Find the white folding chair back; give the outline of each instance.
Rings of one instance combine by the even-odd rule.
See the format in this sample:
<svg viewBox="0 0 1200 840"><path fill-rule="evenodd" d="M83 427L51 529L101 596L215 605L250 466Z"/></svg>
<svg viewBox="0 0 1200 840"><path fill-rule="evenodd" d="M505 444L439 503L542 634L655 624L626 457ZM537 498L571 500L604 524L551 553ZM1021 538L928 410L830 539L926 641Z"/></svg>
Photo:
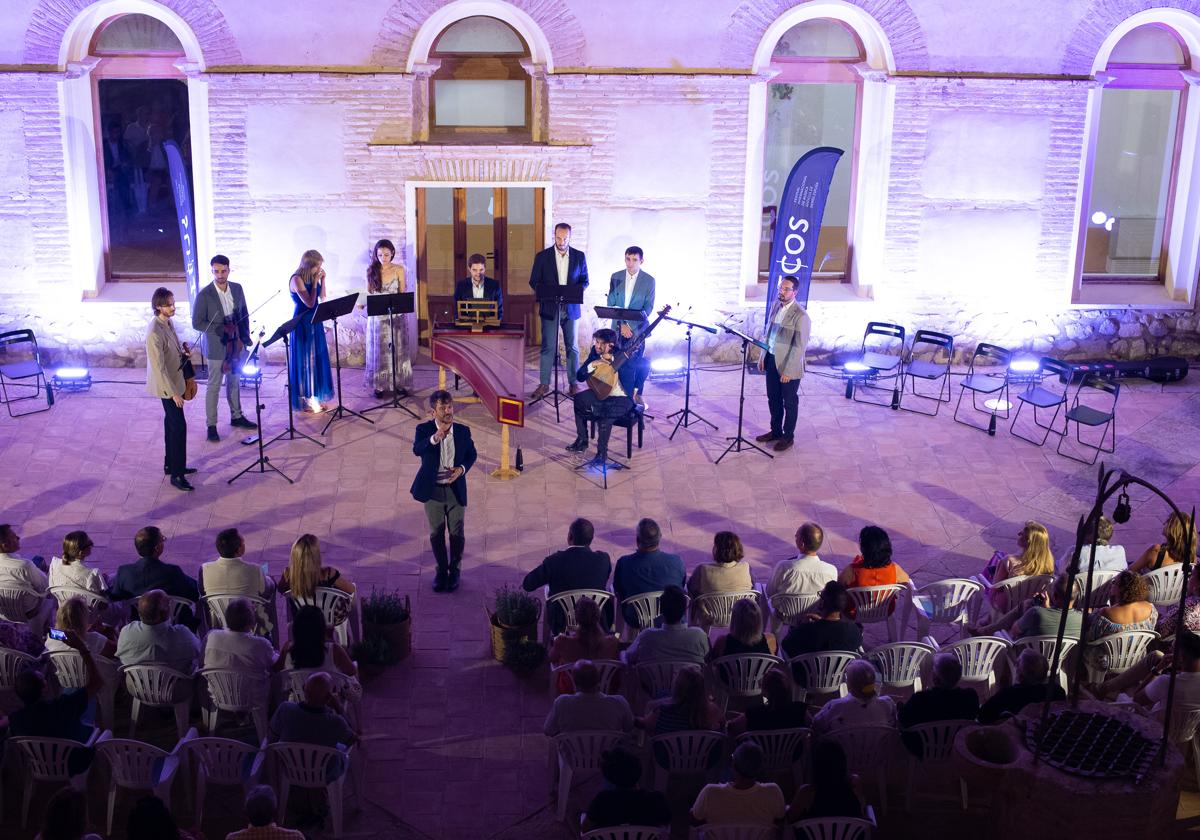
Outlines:
<svg viewBox="0 0 1200 840"><path fill-rule="evenodd" d="M774 840L779 836L775 826L768 826L745 824L704 825L696 831L700 840Z"/></svg>
<svg viewBox="0 0 1200 840"><path fill-rule="evenodd" d="M189 761L196 774L195 799L195 824L201 827L207 784L232 785L240 786L245 794L257 781L261 771L263 754L261 748L237 740L218 737L194 737L194 728L180 744L182 755Z"/></svg>
<svg viewBox="0 0 1200 840"><path fill-rule="evenodd" d="M760 697L762 693L762 679L771 668L784 665L784 660L774 655L757 653L745 653L719 657L713 661L711 665L720 689L730 697Z"/></svg>
<svg viewBox="0 0 1200 840"><path fill-rule="evenodd" d="M1048 665L1052 665L1057 644L1057 637L1052 635L1035 635L1021 637L1014 640L1008 653L1010 668L1015 675L1018 660L1021 652L1026 649L1035 650L1045 657ZM1065 692L1067 688L1068 659L1078 643L1077 639L1066 637L1063 642L1059 665L1058 677L1060 685Z"/></svg>
<svg viewBox="0 0 1200 840"><path fill-rule="evenodd" d="M739 736L738 741L752 741L760 746L763 751L765 760L762 776L765 778L787 774L794 774L798 764L804 759L811 736L811 729L804 727L783 729L748 731Z"/></svg>
<svg viewBox="0 0 1200 840"><path fill-rule="evenodd" d="M729 626L733 607L737 602L746 599L757 602L758 593L754 590L701 594L694 599L691 606L693 619L697 625L705 629L716 627L724 628Z"/></svg>
<svg viewBox="0 0 1200 840"><path fill-rule="evenodd" d="M773 630L777 630L783 624L791 625L795 623L804 615L811 611L819 600L819 594L810 594L781 593L770 597L768 601L771 614Z"/></svg>
<svg viewBox="0 0 1200 840"><path fill-rule="evenodd" d="M1007 578L993 585L989 590L988 597L990 620L997 618L999 614L1012 609L1024 601L1049 588L1053 580L1053 575L1021 575Z"/></svg>
<svg viewBox="0 0 1200 840"><path fill-rule="evenodd" d="M871 840L875 826L871 821L858 818L827 817L801 820L791 824L793 836L797 840Z"/></svg>
<svg viewBox="0 0 1200 840"><path fill-rule="evenodd" d="M1156 632L1148 630L1131 630L1100 637L1088 644L1087 668L1090 682L1098 682L1105 678L1119 674L1138 664L1145 658L1149 644L1159 637Z"/></svg>
<svg viewBox="0 0 1200 840"><path fill-rule="evenodd" d="M908 763L908 776L906 790L906 809L912 811L913 793L917 774L931 764L946 764L951 760L955 738L961 729L975 725L974 721L962 720L943 720L908 727L903 731L920 739L922 750L922 759L910 753ZM963 810L968 808L966 782L958 777L959 796Z"/></svg>
<svg viewBox="0 0 1200 840"><path fill-rule="evenodd" d="M984 688L982 695L984 699L990 696L995 686L996 664L998 657L1008 649L1010 643L1005 639L995 636L979 636L961 640L945 647L941 650L953 653L958 659L962 667L962 680L968 683L983 684Z"/></svg>
<svg viewBox="0 0 1200 840"><path fill-rule="evenodd" d="M856 652L846 651L826 651L817 653L803 654L791 658L787 661L794 669L798 667L804 675L803 685L795 685L793 691L793 700L810 702L813 695L821 696L826 700L843 696L847 693L844 678L846 666L859 657Z"/></svg>
<svg viewBox="0 0 1200 840"><path fill-rule="evenodd" d="M892 727L879 725L848 727L831 731L826 735L840 744L845 752L849 770L865 778L873 776L875 780L877 797L883 813L887 812L886 766L889 753L897 736L897 731Z"/></svg>
<svg viewBox="0 0 1200 840"><path fill-rule="evenodd" d="M558 766L557 816L559 820L565 819L574 775L579 772L599 771L602 753L626 740L628 736L623 731L577 731L559 734L553 738Z"/></svg>
<svg viewBox="0 0 1200 840"><path fill-rule="evenodd" d="M174 624L179 623L184 610L190 610L193 616L199 617L196 602L189 599L178 596L167 596L169 607L169 620Z"/></svg>
<svg viewBox="0 0 1200 840"><path fill-rule="evenodd" d="M341 750L336 748L289 742L278 742L267 745L268 752L275 758L278 775L278 821L282 822L286 813L287 800L292 786L327 790L329 807L332 819L334 836L339 838L343 832L343 806L344 784L349 773L349 764L352 759L352 750ZM342 769L336 773L331 772L331 765L340 765Z"/></svg>
<svg viewBox="0 0 1200 840"><path fill-rule="evenodd" d="M210 735L216 731L220 712L225 711L237 714L249 713L252 718L258 740L264 740L268 734L267 703L267 691L268 681L264 675L235 669L203 669L199 672L206 686L210 706L205 709L205 728Z"/></svg>
<svg viewBox="0 0 1200 840"><path fill-rule="evenodd" d="M548 607L552 604L556 604L563 610L565 617L565 630L569 632L578 629L578 624L575 609L579 601L586 598L593 600L602 611L613 597L612 593L605 590L589 589L577 589L573 590L567 590L548 597L546 601ZM549 614L549 609L543 611L543 617ZM547 634L548 632L549 624L547 620Z"/></svg>
<svg viewBox="0 0 1200 840"><path fill-rule="evenodd" d="M904 693L908 691L915 692L921 690L921 670L934 651L932 645L916 642L892 642L867 651L865 658L874 664L881 677L881 688L887 693Z"/></svg>
<svg viewBox="0 0 1200 840"><path fill-rule="evenodd" d="M170 804L170 791L179 763L175 750L169 753L155 746L135 740L113 738L111 732L105 732L98 740L96 746L98 754L104 756L110 766L110 776L107 813L107 833L111 834L113 830L113 819L118 789L151 791L166 803Z"/></svg>
<svg viewBox="0 0 1200 840"><path fill-rule="evenodd" d="M613 827L596 829L581 834L581 840L668 840L668 831L664 828L647 826L624 825Z"/></svg>
<svg viewBox="0 0 1200 840"><path fill-rule="evenodd" d="M49 590L59 607L72 597L79 597L84 601L94 618L107 610L111 603L108 597L85 588L69 585L51 586Z"/></svg>
<svg viewBox="0 0 1200 840"><path fill-rule="evenodd" d="M337 670L323 671L331 678L334 692L345 705L349 722L357 729L361 728L362 714L362 687L355 678L336 671ZM311 675L324 670L319 668L297 669L284 669L281 673L282 686L287 693L287 699L300 703L304 696L303 690L304 684Z"/></svg>
<svg viewBox="0 0 1200 840"><path fill-rule="evenodd" d="M35 667L37 663L37 658L18 650L0 647L0 690L11 691L15 688L16 677L23 671Z"/></svg>
<svg viewBox="0 0 1200 840"><path fill-rule="evenodd" d="M621 608L618 612L618 621L623 621L624 607L630 607L635 614L637 627L626 625L632 636L636 636L640 630L650 627L661 614L661 603L662 591L651 591L628 597L621 602Z"/></svg>
<svg viewBox="0 0 1200 840"><path fill-rule="evenodd" d="M592 660L600 675L600 683L599 692L606 694L614 694L614 683L625 670L625 664L618 660ZM550 686L552 692L556 689L558 674L565 673L570 676L575 663L566 663L551 667Z"/></svg>
<svg viewBox="0 0 1200 840"><path fill-rule="evenodd" d="M71 753L79 749L90 747L96 738L94 731L92 737L84 743L68 739L45 738L18 736L10 738L8 747L17 749L23 760L22 772L25 780L21 821L22 829L27 825L29 808L36 782L53 782L61 785L69 784L80 789L86 789L87 769L77 776L71 776L69 761Z"/></svg>
<svg viewBox="0 0 1200 840"><path fill-rule="evenodd" d="M5 587L0 589L0 618L10 621L23 624L29 620L29 613L44 595L35 589L22 587Z"/></svg>
<svg viewBox="0 0 1200 840"><path fill-rule="evenodd" d="M295 607L309 605L318 607L324 615L327 627L333 630L335 640L344 646L350 646L352 623L350 619L351 613L355 608L356 601L353 595L332 587L316 587L311 597L300 598L289 591L288 598Z"/></svg>
<svg viewBox="0 0 1200 840"><path fill-rule="evenodd" d="M922 638L930 634L932 625L953 625L959 633L978 612L983 587L978 581L961 578L951 578L930 583L915 589L912 601L916 619L917 637Z"/></svg>
<svg viewBox="0 0 1200 840"><path fill-rule="evenodd" d="M905 584L889 584L880 586L850 587L847 592L855 608L855 621L861 624L884 622L887 626L889 642L897 639L898 600L902 593L908 592Z"/></svg>
<svg viewBox="0 0 1200 840"><path fill-rule="evenodd" d="M1183 591L1183 564L1172 564L1143 574L1143 578L1147 584L1149 589L1148 600L1160 609L1169 606L1177 606Z"/></svg>
<svg viewBox="0 0 1200 840"><path fill-rule="evenodd" d="M138 722L142 705L173 708L179 737L183 738L188 728L188 718L192 696L192 676L161 665L151 664L123 666L122 671L124 676L126 689L132 699L129 733L131 738Z"/></svg>
<svg viewBox="0 0 1200 840"><path fill-rule="evenodd" d="M1120 572L1096 570L1093 573L1093 587L1088 606L1093 609L1098 609L1108 605L1111 594L1112 583ZM1086 582L1086 572L1080 572L1077 580L1081 593Z"/></svg>
<svg viewBox="0 0 1200 840"><path fill-rule="evenodd" d="M725 737L723 733L704 730L684 730L655 736L650 739L655 789L665 790L666 780L672 775L702 775L708 772L712 763L713 752L723 747Z"/></svg>
<svg viewBox="0 0 1200 840"><path fill-rule="evenodd" d="M677 674L686 667L700 667L697 663L689 661L667 660L655 660L636 663L633 670L636 676L637 687L643 696L643 700L653 700L662 698L670 695Z"/></svg>
<svg viewBox="0 0 1200 840"><path fill-rule="evenodd" d="M204 616L208 629L226 629L225 613L230 603L239 599L243 599L249 602L254 609L256 617L264 615L267 608L267 600L261 597L250 595L234 593L211 593L206 595L201 599L205 606ZM266 635L263 628L257 622L254 632L260 635Z"/></svg>
<svg viewBox="0 0 1200 840"><path fill-rule="evenodd" d="M67 690L80 689L86 687L89 681L88 671L81 654L74 650L49 652L48 657L60 687ZM115 698L120 666L117 661L103 657L93 656L94 661L105 682L97 699L100 712L100 726L105 729L112 729L115 710Z"/></svg>

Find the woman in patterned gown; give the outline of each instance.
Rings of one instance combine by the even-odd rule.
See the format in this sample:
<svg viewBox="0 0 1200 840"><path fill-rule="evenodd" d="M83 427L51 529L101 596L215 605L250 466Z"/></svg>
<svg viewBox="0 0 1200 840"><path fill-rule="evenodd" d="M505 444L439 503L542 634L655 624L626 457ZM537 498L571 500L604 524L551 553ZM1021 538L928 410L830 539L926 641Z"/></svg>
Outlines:
<svg viewBox="0 0 1200 840"><path fill-rule="evenodd" d="M295 328L290 349L290 370L292 378L291 403L295 410L318 411L318 404L332 401L334 390L324 324L312 324L312 316L317 306L327 295L322 255L317 250L307 250L302 256L299 266L290 279L290 291L295 304L293 317L304 315Z"/></svg>
<svg viewBox="0 0 1200 840"><path fill-rule="evenodd" d="M367 317L365 383L378 399L392 390L392 354L389 345L394 327L396 370L395 383L400 396L405 396L412 385L412 370L410 342L412 313L393 315L393 325L389 328L387 316ZM382 238L375 244L367 274L368 295L407 292L404 267L393 262L396 250L391 241Z"/></svg>

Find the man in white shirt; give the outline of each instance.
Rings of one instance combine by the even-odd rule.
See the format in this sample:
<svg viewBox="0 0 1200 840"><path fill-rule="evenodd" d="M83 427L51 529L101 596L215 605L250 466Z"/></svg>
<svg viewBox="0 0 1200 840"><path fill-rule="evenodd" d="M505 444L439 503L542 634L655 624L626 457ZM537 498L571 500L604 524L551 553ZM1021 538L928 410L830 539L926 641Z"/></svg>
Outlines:
<svg viewBox="0 0 1200 840"><path fill-rule="evenodd" d="M203 595L242 595L266 599L268 607L263 609L258 621L264 632L270 632L274 617L269 607L273 602L275 588L273 583L260 566L242 560L246 550L245 541L235 527L220 532L216 539L217 560L202 564L200 571L199 589Z"/></svg>
<svg viewBox="0 0 1200 840"><path fill-rule="evenodd" d="M242 285L229 281L230 263L228 257L217 253L210 262L213 281L198 292L192 315L192 327L206 335L208 380L205 403L208 441L220 441L217 429L218 405L222 382L226 382L226 394L231 416L230 426L254 430L256 424L244 416L241 408L239 376L245 352L251 347L248 307ZM236 340L243 344L242 353L228 346ZM230 370L225 371L223 367L228 354L231 358Z"/></svg>
<svg viewBox="0 0 1200 840"><path fill-rule="evenodd" d="M268 639L252 634L257 620L251 602L238 598L229 604L225 613L226 629L214 629L209 631L204 640L203 667L234 669L257 673L265 677L277 660L277 653Z"/></svg>
<svg viewBox="0 0 1200 840"><path fill-rule="evenodd" d="M541 332L541 348L539 360L539 385L530 398L536 401L549 393L553 361L557 353L558 335L560 328L566 348L568 380L580 364L576 341L575 326L580 317L580 305L573 303L561 306L545 301L538 304ZM539 252L534 258L529 285L535 292L540 288L579 285L586 287L588 283L588 273L585 254L577 249L569 247L571 228L569 224L559 222L554 229L554 245ZM579 388L572 380L568 392L573 396Z"/></svg>
<svg viewBox="0 0 1200 840"><path fill-rule="evenodd" d="M20 550L20 538L11 524L0 524L0 588L22 589L29 593L22 599L22 606L35 634L42 635L55 610L55 602L47 596L49 583L47 573L34 562L19 556L16 552Z"/></svg>
<svg viewBox="0 0 1200 840"><path fill-rule="evenodd" d="M1186 715L1185 711L1200 709L1200 636L1188 630L1184 630L1178 634L1176 643L1180 648L1181 666L1176 678L1173 706L1173 715ZM1148 670L1149 675L1142 687L1135 692L1133 699L1160 717L1164 713L1170 677L1167 673L1154 674L1154 666L1146 664L1136 670ZM1156 664L1165 669L1171 662L1166 659L1159 659Z"/></svg>
<svg viewBox="0 0 1200 840"><path fill-rule="evenodd" d="M845 697L837 698L825 704L813 719L812 727L814 734L822 735L835 730L851 727L877 725L897 727L897 716L895 704L891 697L879 694L878 675L874 667L870 662L860 659L852 662L844 669L848 693Z"/></svg>
<svg viewBox="0 0 1200 840"><path fill-rule="evenodd" d="M805 521L795 533L795 545L800 553L777 564L767 587L767 598L780 594L818 595L827 583L837 578L837 569L831 564L821 560L817 553L823 544L823 529L815 523Z"/></svg>
<svg viewBox="0 0 1200 840"><path fill-rule="evenodd" d="M624 659L628 665L633 666L639 662L662 661L690 662L703 665L710 648L708 634L698 627L689 627L684 621L687 609L687 599L681 587L672 585L665 588L659 604L663 626L647 628L641 631L629 649L624 652Z"/></svg>
<svg viewBox="0 0 1200 840"><path fill-rule="evenodd" d="M124 666L147 663L160 664L182 673L191 674L200 653L200 642L192 632L182 625L176 625L169 622L169 600L165 592L156 589L145 593L138 599L138 612L140 620L129 623L122 630L118 639L116 655Z"/></svg>
<svg viewBox="0 0 1200 840"><path fill-rule="evenodd" d="M457 306L457 302L474 300L483 301L495 301L497 305L497 319L503 322L503 294L499 282L492 278L486 276L486 259L484 255L476 253L470 256L468 260L469 276L457 282L455 286L454 297Z"/></svg>
<svg viewBox="0 0 1200 840"><path fill-rule="evenodd" d="M1092 557L1093 543L1095 548L1095 570L1118 572L1126 570L1129 566L1123 546L1108 544L1113 535L1113 522L1102 516L1096 526L1095 534L1085 534L1084 538L1089 542L1081 547L1080 560L1081 573L1086 575L1088 563ZM1059 559L1057 566L1058 571L1065 571L1073 558L1074 545Z"/></svg>
<svg viewBox="0 0 1200 840"><path fill-rule="evenodd" d="M759 357L758 368L766 374L767 392L771 426L769 431L754 438L760 443L775 442L774 451L785 451L793 445L798 412L798 389L805 372L805 354L811 331L811 319L802 305L796 300L799 282L798 278L789 275L780 279L777 302L766 325L766 342L768 349Z"/></svg>
<svg viewBox="0 0 1200 840"><path fill-rule="evenodd" d="M765 765L765 756L761 746L752 741L744 741L734 750L731 763L734 779L729 783L706 785L699 793L691 810L691 825L749 825L773 827L781 823L785 815L786 805L782 791L777 784L756 782Z"/></svg>

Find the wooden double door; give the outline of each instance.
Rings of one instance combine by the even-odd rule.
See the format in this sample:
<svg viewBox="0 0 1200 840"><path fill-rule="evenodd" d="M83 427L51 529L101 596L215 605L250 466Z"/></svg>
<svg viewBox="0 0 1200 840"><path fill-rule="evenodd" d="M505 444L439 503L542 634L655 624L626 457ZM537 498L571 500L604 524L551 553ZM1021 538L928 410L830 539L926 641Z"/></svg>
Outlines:
<svg viewBox="0 0 1200 840"><path fill-rule="evenodd" d="M499 281L504 297L504 323L525 325L527 341L534 342L537 330L536 303L528 278L535 254L544 247L544 190L539 187L448 186L416 188L418 312L421 343L427 347L432 319L442 323L453 320L455 309L453 297L455 282L469 276L467 261L472 254L483 254L487 261L487 275Z"/></svg>

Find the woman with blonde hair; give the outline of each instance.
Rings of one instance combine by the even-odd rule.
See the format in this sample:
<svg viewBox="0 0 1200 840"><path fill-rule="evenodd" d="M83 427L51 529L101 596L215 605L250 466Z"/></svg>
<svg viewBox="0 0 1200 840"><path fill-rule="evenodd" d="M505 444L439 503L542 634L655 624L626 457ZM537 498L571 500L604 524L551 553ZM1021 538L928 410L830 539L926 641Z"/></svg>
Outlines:
<svg viewBox="0 0 1200 840"><path fill-rule="evenodd" d="M744 598L734 604L731 613L729 631L717 640L708 656L710 660L720 657L746 653L759 653L775 655L777 648L776 638L773 633L765 632L762 612L754 599Z"/></svg>
<svg viewBox="0 0 1200 840"><path fill-rule="evenodd" d="M1164 523L1162 532L1164 542L1150 546L1129 568L1130 571L1141 573L1153 571L1168 565L1182 563L1185 558L1196 559L1196 536L1193 528L1191 542L1188 543L1189 519L1187 515L1172 511Z"/></svg>
<svg viewBox="0 0 1200 840"><path fill-rule="evenodd" d="M289 351L290 391L293 410L318 411L322 403L333 399L334 391L324 325L312 323L318 303L327 297L326 278L323 266L323 257L317 250L307 250L302 256L299 266L290 278L289 288L295 305L293 317L301 317L295 328Z"/></svg>
<svg viewBox="0 0 1200 840"><path fill-rule="evenodd" d="M61 557L52 558L49 569L49 584L51 588L62 586L72 586L98 594L106 594L109 588L107 580L99 570L86 566L83 561L92 553L93 542L83 530L69 532L63 539Z"/></svg>
<svg viewBox="0 0 1200 840"><path fill-rule="evenodd" d="M58 609L55 620L56 629L68 632L74 631L93 655L111 659L116 652L116 642L104 635L91 629L92 623L92 616L86 602L79 595L63 600ZM74 649L64 641L48 638L44 646L47 652L68 651Z"/></svg>
<svg viewBox="0 0 1200 840"><path fill-rule="evenodd" d="M338 569L323 565L320 544L318 538L311 534L303 534L292 546L288 565L283 574L278 588L280 592L288 593L296 600L312 599L317 587L335 588L352 595L356 590L355 584L343 577Z"/></svg>
<svg viewBox="0 0 1200 840"><path fill-rule="evenodd" d="M1017 536L1017 543L1022 553L1015 555L1007 555L996 567L993 579L993 583L1020 576L1052 575L1054 571L1054 558L1050 548L1049 532L1042 524L1032 520L1027 522ZM1007 590L991 590L988 596L991 603L999 612L1009 609Z"/></svg>

